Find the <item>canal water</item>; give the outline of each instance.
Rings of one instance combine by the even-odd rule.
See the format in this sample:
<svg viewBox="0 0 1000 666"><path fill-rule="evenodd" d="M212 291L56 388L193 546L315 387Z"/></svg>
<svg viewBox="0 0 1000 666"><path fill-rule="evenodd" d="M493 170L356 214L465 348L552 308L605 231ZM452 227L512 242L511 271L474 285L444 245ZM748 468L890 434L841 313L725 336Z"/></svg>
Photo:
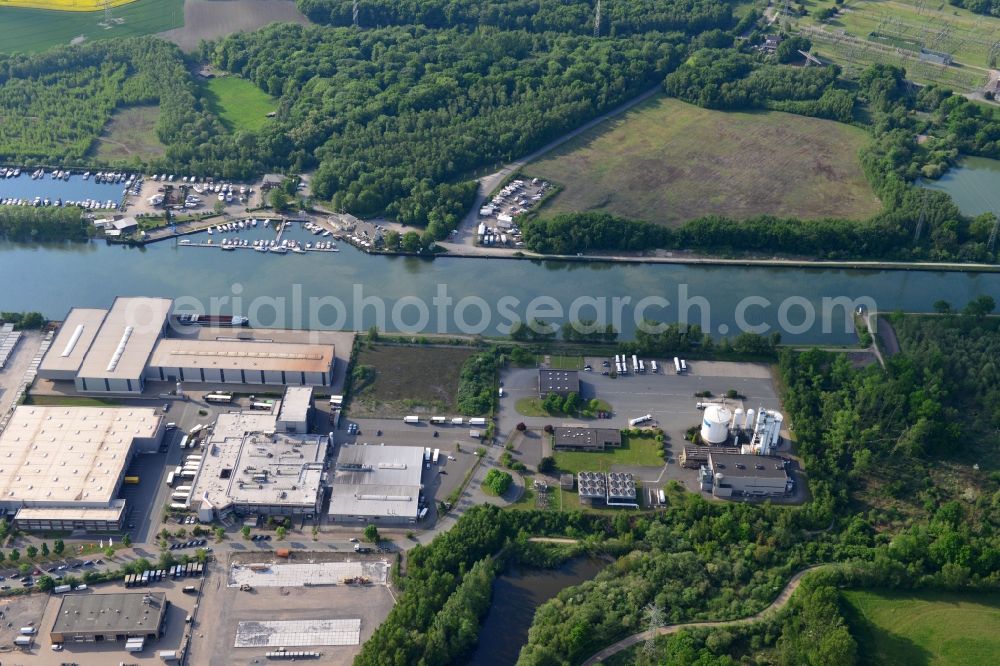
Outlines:
<svg viewBox="0 0 1000 666"><path fill-rule="evenodd" d="M565 588L580 584L595 577L608 563L601 560L586 558L580 558L568 562L558 568L550 570L516 570L503 574L494 583L492 604L479 634L479 645L469 663L478 666L509 666L517 661L521 649L526 642L535 611L544 602L554 597Z"/></svg>
<svg viewBox="0 0 1000 666"><path fill-rule="evenodd" d="M921 185L930 189L940 190L950 194L963 214L973 216L988 212L1000 213L1000 161L981 157L967 157L962 159L958 166L951 169L942 177L935 181L922 181Z"/></svg>
<svg viewBox="0 0 1000 666"><path fill-rule="evenodd" d="M385 331L506 334L511 320L541 318L558 323L568 320L600 319L615 324L625 340L634 336L637 318L669 322L686 319L717 335L733 335L749 326L761 334L778 330L787 343L845 344L855 341L848 314L855 299L869 299L879 310L929 311L938 298L959 306L984 293L1000 301L1000 275L982 273L782 268L448 258L427 259L368 255L340 242L340 252L276 255L245 249L233 251L180 245L170 240L135 249L97 241L84 244L38 244L0 243L0 310L37 310L51 318L62 318L71 307L108 307L116 295L176 297L181 311L247 315L255 326L365 330L375 324ZM273 231L258 228L246 233L187 236L193 241L274 237ZM305 241L320 239L301 229L292 229L287 237Z"/></svg>
<svg viewBox="0 0 1000 666"><path fill-rule="evenodd" d="M124 184L97 183L92 179L84 180L80 174L75 174L67 181L53 179L50 171L41 179L32 179L29 174L22 173L18 178L0 178L0 199L9 198L25 199L31 202L35 197L48 198L53 201L60 197L63 201L81 201L90 199L102 202L109 200L120 202L123 196Z"/></svg>

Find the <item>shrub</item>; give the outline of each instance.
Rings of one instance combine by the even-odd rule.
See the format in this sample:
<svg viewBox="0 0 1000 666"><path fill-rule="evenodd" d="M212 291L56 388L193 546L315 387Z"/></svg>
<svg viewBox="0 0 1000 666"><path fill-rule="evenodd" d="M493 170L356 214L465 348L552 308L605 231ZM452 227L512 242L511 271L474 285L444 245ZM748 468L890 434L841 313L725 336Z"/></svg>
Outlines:
<svg viewBox="0 0 1000 666"><path fill-rule="evenodd" d="M494 468L487 473L482 485L485 490L490 493L498 496L503 494L509 487L513 480L510 474Z"/></svg>

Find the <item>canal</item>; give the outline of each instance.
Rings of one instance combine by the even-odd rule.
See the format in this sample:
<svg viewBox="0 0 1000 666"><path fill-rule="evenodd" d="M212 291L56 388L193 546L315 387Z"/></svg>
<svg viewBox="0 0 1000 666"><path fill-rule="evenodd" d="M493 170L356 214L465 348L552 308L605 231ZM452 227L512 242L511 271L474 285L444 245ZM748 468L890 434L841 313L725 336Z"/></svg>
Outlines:
<svg viewBox="0 0 1000 666"><path fill-rule="evenodd" d="M760 333L781 332L784 342L839 344L854 342L849 313L855 299L866 299L880 310L929 311L938 298L960 307L979 294L988 294L1000 301L1000 275L982 273L786 268L449 258L425 259L364 254L341 242L339 253L270 255L246 249L225 252L215 248L188 247L169 240L136 249L97 241L84 244L44 244L0 243L0 309L37 310L51 318L62 318L71 307L108 307L115 296L151 295L177 298L179 310L246 315L255 326L267 326L365 330L375 324L384 330L420 333L457 333L506 334L513 319L598 320L613 323L625 339L634 336L637 318L671 323L682 318L718 335L732 335L747 328ZM304 240L316 238L299 228L288 235ZM257 229L234 237L256 238L267 232ZM205 234L187 237L197 242L209 239Z"/></svg>
<svg viewBox="0 0 1000 666"><path fill-rule="evenodd" d="M553 570L514 570L505 573L494 582L492 604L479 634L479 644L469 663L479 666L509 666L516 663L521 649L526 642L535 611L544 602L554 597L564 589L594 578L608 563L599 559L579 558L568 562Z"/></svg>

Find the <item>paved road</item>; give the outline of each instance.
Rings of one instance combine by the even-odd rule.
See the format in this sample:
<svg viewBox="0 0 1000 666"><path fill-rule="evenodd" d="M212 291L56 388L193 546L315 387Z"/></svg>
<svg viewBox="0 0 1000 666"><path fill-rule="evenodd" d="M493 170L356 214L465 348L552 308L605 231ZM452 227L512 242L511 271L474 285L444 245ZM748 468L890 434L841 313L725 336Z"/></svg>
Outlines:
<svg viewBox="0 0 1000 666"><path fill-rule="evenodd" d="M734 626L754 623L783 608L788 602L804 576L809 572L827 565L818 565L804 569L793 576L775 600L767 607L758 613L748 617L725 621L709 621L684 623L664 626L657 629L654 635L667 635L675 633L685 628ZM653 635L651 631L647 630L629 636L607 647L583 662L583 666L593 666L624 650L648 639Z"/></svg>

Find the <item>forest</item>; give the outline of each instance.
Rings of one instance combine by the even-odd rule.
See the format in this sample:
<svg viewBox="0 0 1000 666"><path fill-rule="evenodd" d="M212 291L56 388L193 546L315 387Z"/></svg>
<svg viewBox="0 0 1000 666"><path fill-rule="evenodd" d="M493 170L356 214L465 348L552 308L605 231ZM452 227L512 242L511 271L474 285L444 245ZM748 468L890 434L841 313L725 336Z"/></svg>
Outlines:
<svg viewBox="0 0 1000 666"><path fill-rule="evenodd" d="M86 241L94 229L83 219L82 209L75 207L42 207L0 206L0 239L22 242L57 241Z"/></svg>
<svg viewBox="0 0 1000 666"><path fill-rule="evenodd" d="M506 30L551 31L593 35L595 9L593 0L375 0L360 3L358 24L365 27L395 25L421 25L432 28L464 27L474 29L484 25ZM646 0L619 0L606 4L603 11L600 34L614 36L653 31L682 31L693 34L716 28L729 28L733 22L731 3L724 0L678 0L667 3L657 3ZM298 8L315 23L349 27L353 22L353 0L297 0Z"/></svg>
<svg viewBox="0 0 1000 666"><path fill-rule="evenodd" d="M259 161L274 167L298 171L319 166L311 184L315 195L341 209L363 216L384 212L409 224L427 227L433 237L442 239L469 207L475 187L461 180L470 171L517 157L648 88L680 62L682 35L642 34L612 41L555 33L533 33L481 28L474 34L454 29L432 31L421 27L397 27L365 31L278 25L253 33L236 35L208 48L205 54L218 66L250 80L282 101L278 119L260 137L244 137L244 141L257 144ZM221 139L219 146L190 145L190 158L208 159L230 141Z"/></svg>

